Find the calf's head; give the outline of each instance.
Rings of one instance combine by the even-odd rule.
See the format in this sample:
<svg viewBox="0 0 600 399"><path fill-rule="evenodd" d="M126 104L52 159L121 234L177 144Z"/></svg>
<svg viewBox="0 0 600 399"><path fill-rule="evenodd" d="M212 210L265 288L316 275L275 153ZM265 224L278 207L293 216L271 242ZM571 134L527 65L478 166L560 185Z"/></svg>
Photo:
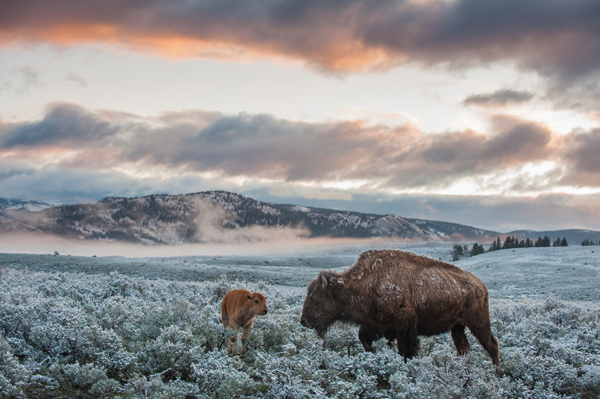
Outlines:
<svg viewBox="0 0 600 399"><path fill-rule="evenodd" d="M328 272L321 272L317 278L313 280L309 284L301 318L301 324L306 327L315 329L318 336L322 338L330 325L339 318L342 313L341 302L339 298L344 284L342 278L338 275Z"/></svg>
<svg viewBox="0 0 600 399"><path fill-rule="evenodd" d="M250 308L252 312L256 315L263 315L267 314L268 310L266 303L267 298L261 294L256 292L249 295L245 295L250 302Z"/></svg>

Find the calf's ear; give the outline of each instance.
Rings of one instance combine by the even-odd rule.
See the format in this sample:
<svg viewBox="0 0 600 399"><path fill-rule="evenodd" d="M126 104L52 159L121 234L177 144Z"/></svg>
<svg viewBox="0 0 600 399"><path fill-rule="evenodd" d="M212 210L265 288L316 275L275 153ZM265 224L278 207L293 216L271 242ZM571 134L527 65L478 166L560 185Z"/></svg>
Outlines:
<svg viewBox="0 0 600 399"><path fill-rule="evenodd" d="M252 300L251 296L247 294L246 297L249 299L247 300Z"/></svg>

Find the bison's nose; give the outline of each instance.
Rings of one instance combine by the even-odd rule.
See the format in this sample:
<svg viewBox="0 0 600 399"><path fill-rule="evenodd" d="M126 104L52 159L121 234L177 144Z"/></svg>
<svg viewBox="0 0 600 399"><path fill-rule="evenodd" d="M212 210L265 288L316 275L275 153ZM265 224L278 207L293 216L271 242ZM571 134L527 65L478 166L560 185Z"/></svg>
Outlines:
<svg viewBox="0 0 600 399"><path fill-rule="evenodd" d="M267 314L268 312L267 308L266 310L265 308L263 311L263 314Z"/></svg>
<svg viewBox="0 0 600 399"><path fill-rule="evenodd" d="M302 326L307 327L308 327L308 323L306 319L304 318L302 318L300 322Z"/></svg>

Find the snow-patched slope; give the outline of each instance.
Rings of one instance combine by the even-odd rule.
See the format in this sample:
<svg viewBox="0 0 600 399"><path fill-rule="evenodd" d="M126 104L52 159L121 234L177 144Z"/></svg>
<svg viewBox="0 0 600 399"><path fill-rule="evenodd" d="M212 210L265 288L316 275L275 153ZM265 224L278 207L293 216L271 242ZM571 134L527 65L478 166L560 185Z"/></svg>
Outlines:
<svg viewBox="0 0 600 399"><path fill-rule="evenodd" d="M88 239L133 242L148 244L179 244L205 242L246 242L270 240L274 238L315 237L391 237L417 239L441 239L438 235L395 215L375 215L292 206L285 206L265 203L238 194L222 191L211 191L182 195L154 195L138 198L106 198L95 204L69 205L44 210L33 215L25 214L7 214L0 216L0 228L6 227L4 231L11 230L35 231Z"/></svg>
<svg viewBox="0 0 600 399"><path fill-rule="evenodd" d="M45 209L62 205L59 203L54 203L39 201L34 201L17 199L9 198L0 198L0 210L26 210L32 212L36 212Z"/></svg>

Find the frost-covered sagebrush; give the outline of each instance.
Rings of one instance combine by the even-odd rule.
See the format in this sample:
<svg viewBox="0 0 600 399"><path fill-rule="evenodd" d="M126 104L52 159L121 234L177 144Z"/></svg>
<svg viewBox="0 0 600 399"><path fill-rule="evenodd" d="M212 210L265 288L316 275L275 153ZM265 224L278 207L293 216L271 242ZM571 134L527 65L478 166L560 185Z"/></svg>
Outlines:
<svg viewBox="0 0 600 399"><path fill-rule="evenodd" d="M600 396L600 331L598 307L589 303L566 302L551 298L545 301L511 300L491 300L492 329L500 344L501 370L496 369L472 335L472 350L467 356L457 356L449 334L423 339L420 355L407 362L382 340L376 343L377 353L365 353L357 338L356 327L337 325L328 332L325 341L318 340L312 331L302 327L299 322L305 291L298 289L282 289L262 283L235 282L222 279L216 282L177 282L131 278L119 274L97 275L31 273L6 269L0 287L0 397L74 397L173 398L230 398L234 397L279 398L333 397L338 398L513 398L517 397L538 398L564 397L595 398ZM248 342L251 348L246 358L229 357L220 343L223 331L220 321L220 300L233 287L266 293L270 313L256 321Z"/></svg>

